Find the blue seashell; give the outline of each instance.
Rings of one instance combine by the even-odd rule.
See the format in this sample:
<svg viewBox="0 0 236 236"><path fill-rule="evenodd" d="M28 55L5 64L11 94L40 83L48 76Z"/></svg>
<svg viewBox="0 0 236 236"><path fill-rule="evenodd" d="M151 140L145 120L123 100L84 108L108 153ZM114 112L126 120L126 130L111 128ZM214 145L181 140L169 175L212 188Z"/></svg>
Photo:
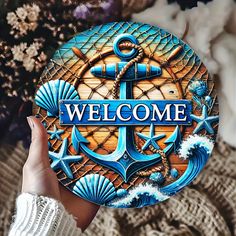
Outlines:
<svg viewBox="0 0 236 236"><path fill-rule="evenodd" d="M165 178L162 173L158 172L155 172L151 174L149 178L151 180L158 183L158 184L162 184L165 180Z"/></svg>
<svg viewBox="0 0 236 236"><path fill-rule="evenodd" d="M176 178L175 179L177 178L179 174L177 169L173 168L174 169L171 169L170 173L172 178Z"/></svg>
<svg viewBox="0 0 236 236"><path fill-rule="evenodd" d="M125 189L118 189L117 192L116 192L118 197L122 197L126 195L127 195L128 191Z"/></svg>
<svg viewBox="0 0 236 236"><path fill-rule="evenodd" d="M192 81L189 86L189 88L188 86L190 92L200 97L202 97L207 94L208 89L207 84L205 81L199 80L194 80L196 81Z"/></svg>
<svg viewBox="0 0 236 236"><path fill-rule="evenodd" d="M116 191L114 186L111 181L107 178L101 175L97 174L90 174L83 177L78 180L73 188L73 192L79 196L94 203L102 205L108 202L113 199L116 195Z"/></svg>
<svg viewBox="0 0 236 236"><path fill-rule="evenodd" d="M47 110L47 115L50 116L58 116L59 112L59 100L64 99L79 99L78 93L77 92L74 86L67 82L63 80L53 80L46 83L41 86L40 87L36 93L35 100L36 104L46 110Z"/></svg>

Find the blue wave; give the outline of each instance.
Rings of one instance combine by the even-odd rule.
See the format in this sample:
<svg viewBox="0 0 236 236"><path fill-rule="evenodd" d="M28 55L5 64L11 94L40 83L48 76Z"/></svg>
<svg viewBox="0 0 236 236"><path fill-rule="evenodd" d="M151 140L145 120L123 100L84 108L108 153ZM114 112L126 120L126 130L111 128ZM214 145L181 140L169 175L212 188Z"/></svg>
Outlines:
<svg viewBox="0 0 236 236"><path fill-rule="evenodd" d="M132 208L130 207L140 208L149 205L155 204L158 202L166 200L166 199L170 197L158 191L157 187L154 186L150 184L146 183L147 184L141 184L135 187L128 192L124 197L111 201L106 205L110 207L121 208Z"/></svg>
<svg viewBox="0 0 236 236"><path fill-rule="evenodd" d="M164 187L160 188L160 191L170 196L173 195L178 192L193 181L198 175L205 165L210 155L214 145L213 141L212 141L206 137L201 136L197 135L190 135L189 138L182 143L179 152L180 156L184 159L189 159L188 166L186 170L182 176L179 179L172 183Z"/></svg>
<svg viewBox="0 0 236 236"><path fill-rule="evenodd" d="M160 188L151 184L139 185L130 190L124 197L111 201L106 205L111 207L128 208L137 207L135 208L143 207L148 205L152 205L165 200L169 198L169 196L173 195L178 192L193 181L197 176L205 165L213 148L214 143L206 137L200 136L198 135L188 136L188 139L183 141L180 148L179 153L181 158L189 160L187 168L183 175L178 179L174 182L166 186Z"/></svg>

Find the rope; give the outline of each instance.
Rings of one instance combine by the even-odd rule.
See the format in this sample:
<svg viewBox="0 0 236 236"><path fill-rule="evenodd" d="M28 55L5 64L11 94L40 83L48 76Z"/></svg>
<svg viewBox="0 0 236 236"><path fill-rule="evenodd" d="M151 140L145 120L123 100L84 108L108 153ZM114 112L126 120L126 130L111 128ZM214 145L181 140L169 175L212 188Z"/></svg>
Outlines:
<svg viewBox="0 0 236 236"><path fill-rule="evenodd" d="M113 99L117 99L118 97L117 92L120 84L119 84L121 79L129 68L135 63L140 61L142 58L144 54L143 49L141 46L131 43L127 42L127 43L120 44L120 46L124 46L128 48L134 48L138 50L138 55L127 63L118 74L116 77L113 85L112 94Z"/></svg>
<svg viewBox="0 0 236 236"><path fill-rule="evenodd" d="M161 157L162 163L163 166L154 167L148 170L142 171L137 172L136 174L143 177L149 176L153 173L155 172L159 172L163 170L164 168L164 177L168 177L170 172L170 166L165 153L161 150L159 150L155 149L152 145L149 145L149 149L154 153L159 153ZM144 153L143 152L136 144L136 148L140 153Z"/></svg>

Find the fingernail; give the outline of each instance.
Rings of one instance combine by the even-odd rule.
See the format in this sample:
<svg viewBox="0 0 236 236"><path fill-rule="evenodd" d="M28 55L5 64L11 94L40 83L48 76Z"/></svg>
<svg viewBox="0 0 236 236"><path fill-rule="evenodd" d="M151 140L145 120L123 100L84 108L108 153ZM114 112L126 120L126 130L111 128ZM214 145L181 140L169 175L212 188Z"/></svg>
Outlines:
<svg viewBox="0 0 236 236"><path fill-rule="evenodd" d="M34 124L32 118L31 117L27 117L27 121L31 129L35 128L34 127Z"/></svg>

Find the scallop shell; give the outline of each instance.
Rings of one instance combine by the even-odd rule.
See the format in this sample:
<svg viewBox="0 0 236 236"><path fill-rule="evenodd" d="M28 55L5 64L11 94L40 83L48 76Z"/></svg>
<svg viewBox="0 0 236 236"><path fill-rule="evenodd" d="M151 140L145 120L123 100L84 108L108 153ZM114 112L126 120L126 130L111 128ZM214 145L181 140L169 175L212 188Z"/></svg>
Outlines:
<svg viewBox="0 0 236 236"><path fill-rule="evenodd" d="M105 177L98 174L90 174L83 177L78 180L73 188L73 192L79 196L92 202L102 205L108 202L113 199L116 195L116 191L114 186L110 180Z"/></svg>
<svg viewBox="0 0 236 236"><path fill-rule="evenodd" d="M47 115L50 116L58 116L59 112L59 100L62 99L79 99L78 93L77 92L74 86L67 82L63 80L53 80L46 83L41 86L40 87L36 93L35 100L36 104L46 110L47 110Z"/></svg>

